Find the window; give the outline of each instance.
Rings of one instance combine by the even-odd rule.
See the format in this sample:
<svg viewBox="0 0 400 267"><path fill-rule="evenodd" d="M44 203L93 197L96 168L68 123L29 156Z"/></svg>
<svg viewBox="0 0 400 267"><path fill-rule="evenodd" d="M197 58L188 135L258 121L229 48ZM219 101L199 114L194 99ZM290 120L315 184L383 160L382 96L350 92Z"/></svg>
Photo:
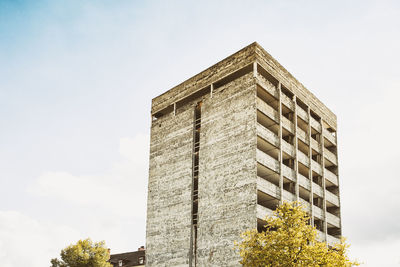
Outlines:
<svg viewBox="0 0 400 267"><path fill-rule="evenodd" d="M139 264L144 264L144 257L139 257Z"/></svg>

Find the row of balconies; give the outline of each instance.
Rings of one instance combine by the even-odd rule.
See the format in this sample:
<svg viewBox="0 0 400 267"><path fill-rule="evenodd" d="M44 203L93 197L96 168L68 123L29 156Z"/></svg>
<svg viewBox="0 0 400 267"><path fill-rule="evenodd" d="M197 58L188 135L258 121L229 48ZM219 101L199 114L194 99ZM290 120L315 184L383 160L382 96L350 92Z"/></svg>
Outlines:
<svg viewBox="0 0 400 267"><path fill-rule="evenodd" d="M257 135L269 143L276 147L279 147L279 137L274 133L260 124L259 122L257 125ZM299 162L308 168L310 168L314 171L319 175L322 175L322 166L317 162L311 159L305 154L299 150L297 152L298 163ZM295 157L295 150L294 146L282 139L282 152L283 152L291 157ZM337 176L325 168L324 173L325 178L338 187L338 181ZM336 165L338 160L334 154L328 150L324 150L324 157L331 162ZM283 172L286 172L289 179L295 176L294 172L295 171L285 165L282 165ZM271 157L275 161L269 164L274 166L274 165L278 164L278 171L279 169L279 162ZM327 154L325 152L329 151Z"/></svg>
<svg viewBox="0 0 400 267"><path fill-rule="evenodd" d="M257 109L274 121L275 123L279 124L279 113L271 106L258 97L257 99ZM286 118L287 117L282 116L282 127L293 135L295 131L295 127L293 122ZM297 126L297 134L299 139L306 144L310 145L309 137L304 130ZM328 131L323 131L323 135L329 143L336 146L336 138ZM316 130L321 133L321 124L313 118L311 116L311 126L313 127L319 125ZM320 147L315 139L311 138L311 145L313 149L320 153ZM298 107L298 111L303 110L299 112L301 113L297 112L298 115L305 111Z"/></svg>
<svg viewBox="0 0 400 267"><path fill-rule="evenodd" d="M280 173L280 163L275 159L269 155L258 149L257 150L257 162L271 170L276 173ZM311 185L313 186L312 190L318 197L323 198L324 196L323 194L324 190L321 186L313 182L311 183L310 179L307 178L299 173L298 174L297 179L299 186L300 186L309 191L311 191ZM285 165L282 164L282 176L283 176L292 182L296 182L296 175L295 171ZM331 192L325 189L325 195L326 201L330 203L335 206L339 207L339 197ZM325 178L327 178L326 174L329 173L328 177L330 182L338 187L338 179L336 175L325 169ZM321 167L318 165L312 165L312 170L317 170L317 166Z"/></svg>
<svg viewBox="0 0 400 267"><path fill-rule="evenodd" d="M340 229L340 218L329 212L336 212L339 206L339 197L331 192L323 189L319 184L312 182L313 178L307 178L311 169L312 173L324 177L327 186L338 187L338 177L326 168L333 165L337 166L337 157L334 153L336 144L336 138L328 129L323 131L323 125L310 114L285 94L281 93L282 111L282 117L278 113L279 100L279 93L276 87L267 81L260 80L263 91L257 98L257 122L257 133L260 143L257 150L257 158L258 166L263 166L260 175L266 179L259 176L257 180L258 191L263 193L257 208L257 217L261 220L267 215L271 215L275 205L277 205L280 199L287 201L295 201L297 198L294 192L293 186L297 179L299 186L299 200L308 212L313 214L317 226L326 220L328 231L327 235L319 231L320 240L332 244L340 241L330 233L336 235L335 231ZM299 163L299 169L296 176L293 163L296 153L292 138L298 138L297 159ZM325 168L320 164L322 151L321 138L324 138L325 143L324 156ZM283 159L287 161L283 165L277 160L280 146L281 146ZM281 171L284 178L284 188L279 188L279 175ZM282 144L278 136L279 130L279 119L281 119L282 127ZM326 207L332 209L324 213L322 206L322 200L326 202ZM295 108L297 113L297 125L294 124L293 115ZM310 124L312 139L308 133L308 124ZM314 198L314 205L310 204L310 197ZM313 155L308 156L310 147ZM320 181L317 175L316 182Z"/></svg>
<svg viewBox="0 0 400 267"><path fill-rule="evenodd" d="M318 230L317 229L318 234L317 239L320 241L326 241L328 245L334 246L332 245L339 243L340 243L340 239L337 238L328 234L329 235L326 235L327 240L325 240L325 235L322 231ZM273 215L273 211L270 209L258 204L256 214L257 212L257 219L262 220L264 220L267 216L271 216ZM327 218L327 220L331 220L331 218Z"/></svg>
<svg viewBox="0 0 400 267"><path fill-rule="evenodd" d="M257 177L257 188L262 192L276 199L280 199L281 191L279 187L265 179L261 177ZM328 191L326 191L326 201L331 203L332 205L339 206L339 198L335 195ZM340 219L336 216L328 212L327 213L328 224L329 223L336 227L340 228ZM296 201L296 196L290 192L286 191L287 190L282 190L282 199L286 201ZM313 182L313 193L319 197L323 198L323 188ZM316 206L313 206L314 216L322 220L323 218L323 210ZM302 200L304 199L298 198L304 206L307 211L311 213L311 206L309 202Z"/></svg>
<svg viewBox="0 0 400 267"><path fill-rule="evenodd" d="M320 122L311 116L309 116L308 112L298 105L297 104L296 111L298 117L306 123L310 122L311 127L320 134L323 127ZM278 90L274 85L267 81L263 79L258 79L258 83L260 84L264 91L271 95L276 99L280 98ZM284 94L281 94L281 100L282 104L286 106L293 113L296 105L294 101ZM336 145L336 139L334 135L327 130L323 131L324 136L331 144ZM279 119L279 115L277 111L272 108L274 118ZM291 122L285 118L281 118L284 120L283 123ZM257 105L260 106L259 103L261 99L258 99Z"/></svg>

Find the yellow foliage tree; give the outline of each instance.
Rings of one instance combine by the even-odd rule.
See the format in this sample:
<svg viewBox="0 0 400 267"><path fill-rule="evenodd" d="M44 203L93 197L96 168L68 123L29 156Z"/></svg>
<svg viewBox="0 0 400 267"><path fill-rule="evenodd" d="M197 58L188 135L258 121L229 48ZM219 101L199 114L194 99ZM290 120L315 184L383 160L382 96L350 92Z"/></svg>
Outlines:
<svg viewBox="0 0 400 267"><path fill-rule="evenodd" d="M108 261L110 256L108 250L105 245L105 241L97 242L93 243L90 238L83 240L79 240L75 245L71 245L61 251L60 255L62 260L54 259L51 260L51 267L113 267Z"/></svg>
<svg viewBox="0 0 400 267"><path fill-rule="evenodd" d="M244 266L270 266L276 267L283 266L287 267L294 266L320 266L333 267L352 266L359 265L359 262L351 261L347 255L347 250L348 246L343 239L333 247L328 247L325 242L321 242L317 241L317 230L308 223L309 218L300 204L296 202L290 203L285 202L274 211L274 215L266 217L265 231L259 232L255 229L246 231L241 235L242 239L241 243L235 242L235 244L241 257L240 263Z"/></svg>

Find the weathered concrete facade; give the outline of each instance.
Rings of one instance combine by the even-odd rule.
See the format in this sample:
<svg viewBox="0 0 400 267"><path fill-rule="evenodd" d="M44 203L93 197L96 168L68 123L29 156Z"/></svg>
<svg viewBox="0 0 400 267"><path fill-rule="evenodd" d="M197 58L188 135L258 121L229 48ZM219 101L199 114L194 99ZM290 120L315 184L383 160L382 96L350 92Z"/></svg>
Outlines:
<svg viewBox="0 0 400 267"><path fill-rule="evenodd" d="M336 139L336 116L265 51L256 42L154 99L152 105L152 117L146 243L147 266L238 266L239 258L233 248L233 243L245 229L261 227L264 219L280 201L301 201L310 214L314 225L318 228L321 239L330 243L337 242L341 234L341 228Z"/></svg>

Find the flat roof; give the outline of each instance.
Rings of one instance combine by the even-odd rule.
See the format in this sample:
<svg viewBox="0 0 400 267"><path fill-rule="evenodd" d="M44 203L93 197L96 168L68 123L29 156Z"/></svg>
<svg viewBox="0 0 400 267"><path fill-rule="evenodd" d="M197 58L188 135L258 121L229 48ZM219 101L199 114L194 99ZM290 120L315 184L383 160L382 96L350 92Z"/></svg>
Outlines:
<svg viewBox="0 0 400 267"><path fill-rule="evenodd" d="M274 78L306 104L325 121L336 130L336 115L277 61L263 48L256 42L254 42L222 60L194 76L188 79L160 95L152 99L152 105L151 114L155 114L167 108L177 102L222 79L227 76L256 62Z"/></svg>

